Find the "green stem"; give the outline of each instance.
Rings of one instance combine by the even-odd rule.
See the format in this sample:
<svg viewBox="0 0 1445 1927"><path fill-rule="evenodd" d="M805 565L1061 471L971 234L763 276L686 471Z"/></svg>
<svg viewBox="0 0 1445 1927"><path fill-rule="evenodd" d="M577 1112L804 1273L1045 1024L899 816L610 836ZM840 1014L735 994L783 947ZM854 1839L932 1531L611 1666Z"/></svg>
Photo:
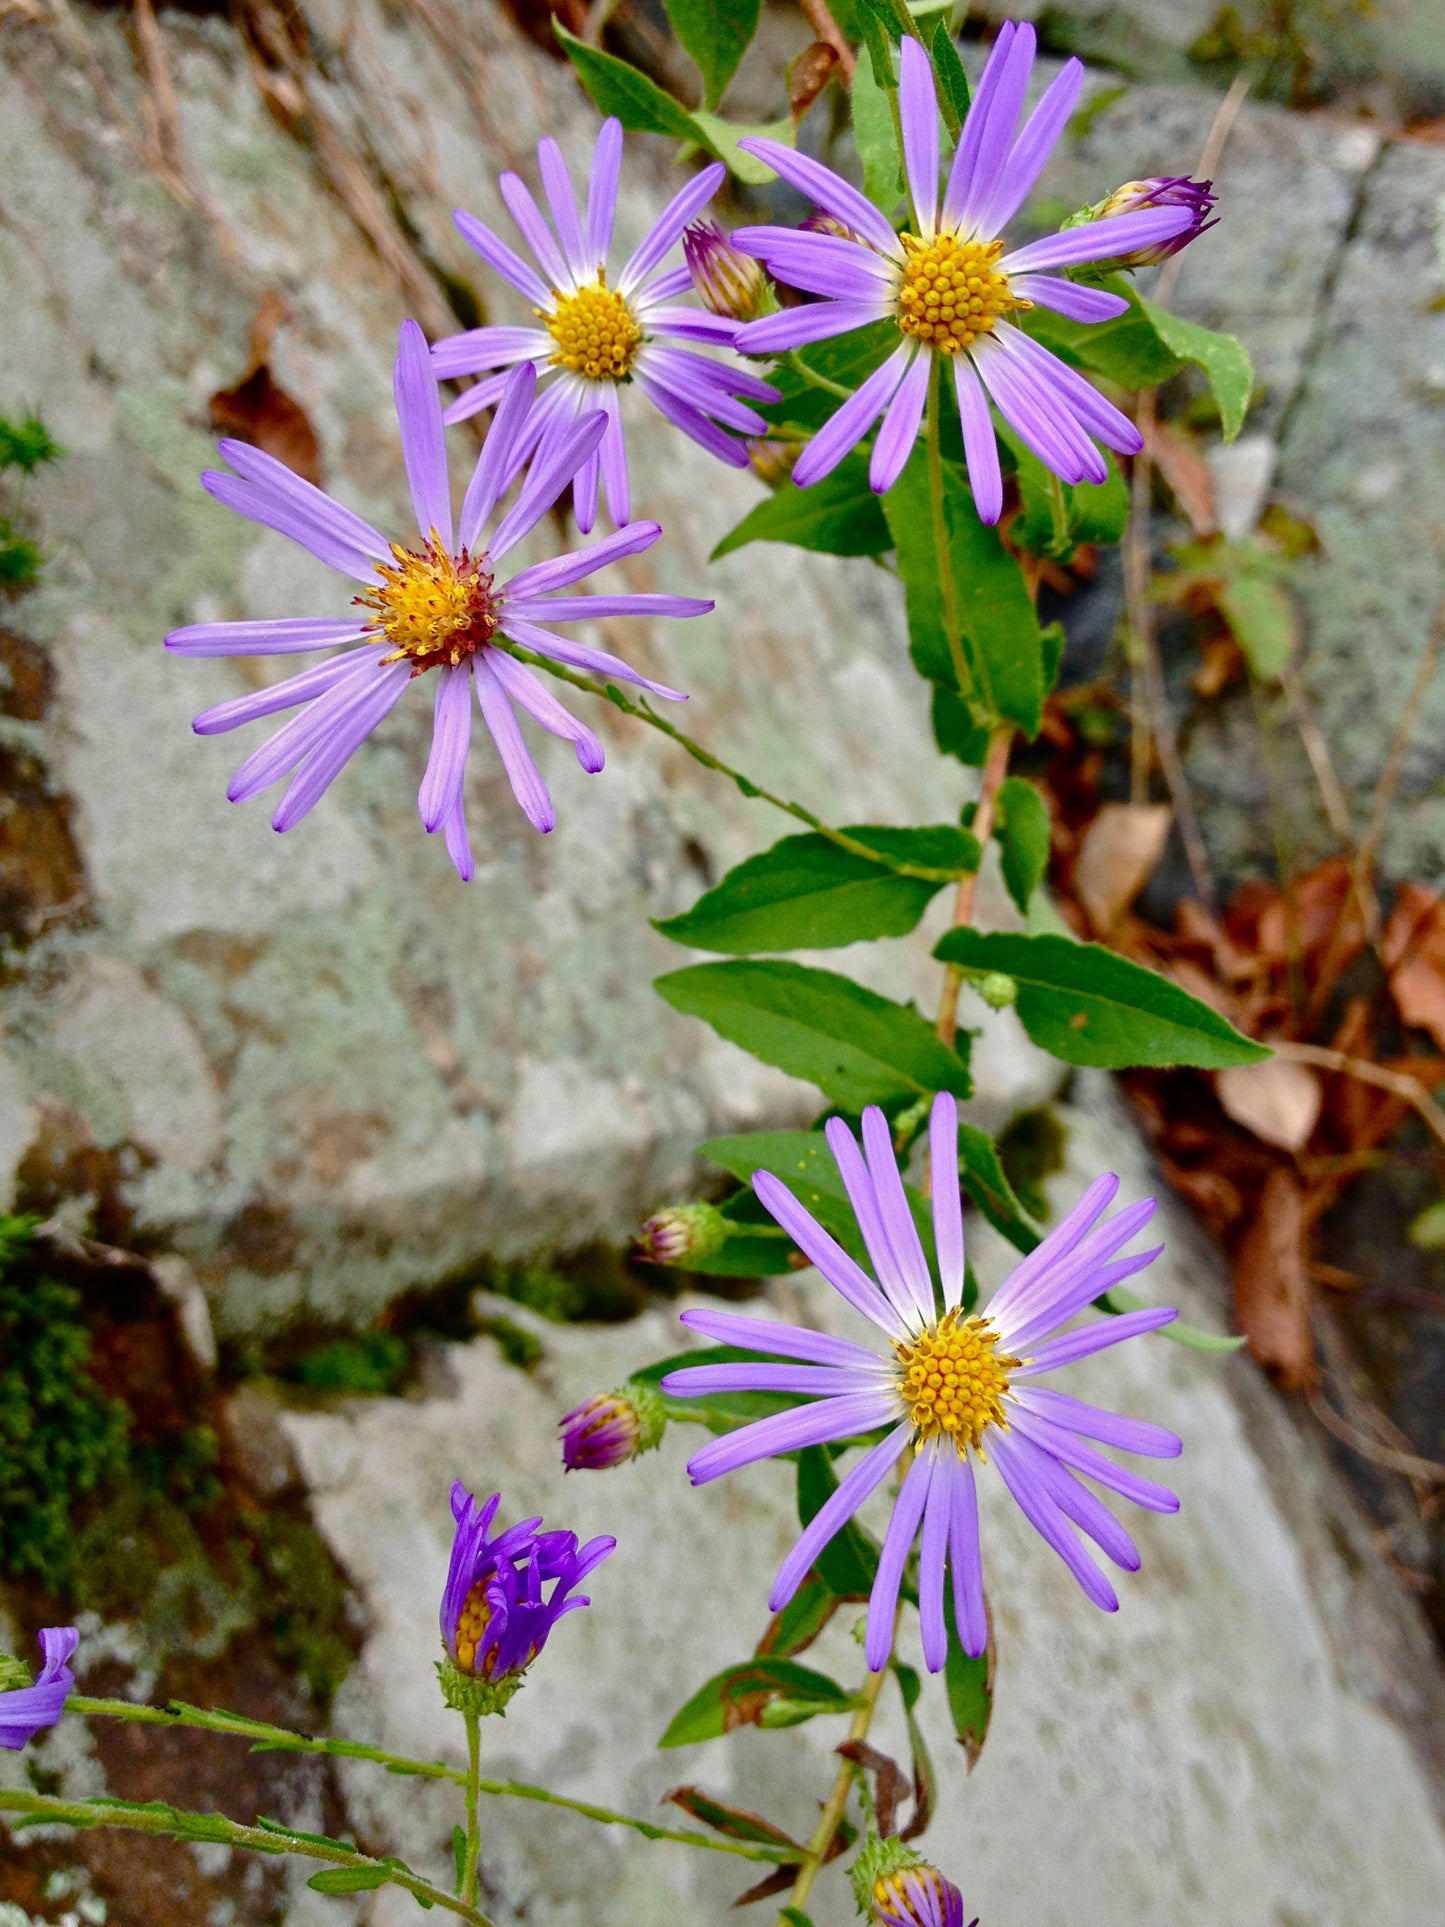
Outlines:
<svg viewBox="0 0 1445 1927"><path fill-rule="evenodd" d="M635 700L624 695L618 687L566 667L498 635L493 646L505 646L510 655L573 686L609 701L613 706L668 736L700 764L730 778L745 797L764 800L801 822L837 846L892 873L940 884L956 880L965 873L957 868L938 868L898 861L827 823L798 803L779 797L721 760L654 710L644 697Z"/></svg>
<svg viewBox="0 0 1445 1927"><path fill-rule="evenodd" d="M466 1786L467 1774L442 1762L414 1760L361 1742L305 1735L223 1711L212 1711L177 1702L167 1709L120 1700L71 1696L65 1710L87 1717L105 1717L147 1724L196 1728L251 1739L254 1751L287 1751L369 1761L397 1775L424 1777ZM555 1806L603 1825L620 1825L653 1840L663 1840L760 1862L773 1863L790 1858L786 1850L726 1840L716 1840L688 1829L672 1829L520 1781L478 1779L478 1793L493 1797L511 1797Z"/></svg>
<svg viewBox="0 0 1445 1927"><path fill-rule="evenodd" d="M156 1802L135 1806L118 1800L68 1801L28 1791L0 1790L0 1812L19 1813L29 1822L57 1823L79 1828L114 1827L189 1841L206 1841L271 1855L290 1853L374 1877L370 1886L392 1884L403 1888L427 1906L441 1907L477 1927L496 1927L489 1917L465 1898L451 1895L416 1875L397 1860L374 1858L342 1842L294 1831L271 1821L262 1821L252 1827L239 1824L219 1814L190 1814Z"/></svg>
<svg viewBox="0 0 1445 1927"><path fill-rule="evenodd" d="M1057 474L1048 470L1048 489L1052 522L1050 555L1061 558L1067 556L1071 545L1068 508L1064 494L1064 484Z"/></svg>
<svg viewBox="0 0 1445 1927"><path fill-rule="evenodd" d="M851 399L855 391L825 376L805 362L796 350L790 350L783 356L787 364L807 385L815 387L845 401Z"/></svg>
<svg viewBox="0 0 1445 1927"><path fill-rule="evenodd" d="M933 533L943 604L945 635L960 695L966 699L974 683L972 671L964 654L945 503L941 448L940 403L942 357L932 352L928 396L927 452Z"/></svg>
<svg viewBox="0 0 1445 1927"><path fill-rule="evenodd" d="M788 1908L801 1910L808 1897L845 1810L849 1793L858 1772L853 1760L844 1759L841 1763L831 1792L823 1808L817 1828L808 1845L807 1856L800 1865L788 1901ZM854 1743L866 1739L888 1668L868 1676L860 1695L860 1704L851 1724L848 1739ZM780 1914L776 1927L789 1927L786 1914Z"/></svg>
<svg viewBox="0 0 1445 1927"><path fill-rule="evenodd" d="M478 1869L480 1838L478 1811L480 1745L480 1716L473 1712L464 1714L468 1744L468 1766L466 1790L466 1847L461 1883L461 1893L464 1900L475 1903L478 1897Z"/></svg>

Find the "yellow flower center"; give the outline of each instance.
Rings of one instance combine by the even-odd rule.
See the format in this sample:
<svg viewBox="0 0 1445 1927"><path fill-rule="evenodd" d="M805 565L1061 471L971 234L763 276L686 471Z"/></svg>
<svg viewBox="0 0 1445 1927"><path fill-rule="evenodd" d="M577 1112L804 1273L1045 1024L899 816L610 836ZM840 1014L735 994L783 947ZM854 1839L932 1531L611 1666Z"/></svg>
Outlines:
<svg viewBox="0 0 1445 1927"><path fill-rule="evenodd" d="M897 1344L901 1392L922 1440L941 1433L951 1437L961 1453L971 1444L976 1448L989 1425L1006 1425L1002 1402L1009 1385L1009 1372L1022 1361L997 1351L997 1335L985 1320L951 1311L912 1342Z"/></svg>
<svg viewBox="0 0 1445 1927"><path fill-rule="evenodd" d="M995 265L1003 251L1003 240L984 242L963 239L945 231L928 243L907 232L899 236L907 258L898 292L898 326L949 357L967 349L981 335L991 332L999 316L1034 305L1011 291L1009 280Z"/></svg>
<svg viewBox="0 0 1445 1927"><path fill-rule="evenodd" d="M605 269L599 271L597 282L568 295L555 292L554 312L537 311L558 347L551 360L556 364L594 380L619 380L627 375L636 350L644 336L623 295L607 287Z"/></svg>
<svg viewBox="0 0 1445 1927"><path fill-rule="evenodd" d="M414 661L413 676L443 665L457 666L489 641L497 626L497 613L492 594L493 578L484 557L451 556L434 531L422 550L414 551L392 544L396 565L376 564L383 585L360 594L355 600L377 612L367 626L394 644L394 652L383 659L387 664L410 656Z"/></svg>
<svg viewBox="0 0 1445 1927"><path fill-rule="evenodd" d="M474 1673L477 1654L484 1641L491 1615L485 1595L485 1582L479 1582L469 1591L459 1616L455 1639L457 1667L464 1673Z"/></svg>

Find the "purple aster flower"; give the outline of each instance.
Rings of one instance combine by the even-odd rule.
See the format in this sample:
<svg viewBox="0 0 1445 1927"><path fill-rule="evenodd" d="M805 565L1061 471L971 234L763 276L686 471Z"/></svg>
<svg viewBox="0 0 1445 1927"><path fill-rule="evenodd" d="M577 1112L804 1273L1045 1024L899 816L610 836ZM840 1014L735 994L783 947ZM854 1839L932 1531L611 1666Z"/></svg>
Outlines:
<svg viewBox="0 0 1445 1927"><path fill-rule="evenodd" d="M545 137L538 146L539 169L556 234L518 174L500 176L501 195L541 274L483 223L461 210L455 222L469 245L531 304L542 326L488 326L446 338L432 348L434 370L441 379L481 373L484 377L446 411L451 425L497 400L507 367L529 362L547 382L521 452L547 460L579 413L600 408L607 419L603 440L577 470L573 499L578 526L585 534L594 524L600 474L613 523L622 526L630 517L630 487L619 400L620 385L635 380L649 401L704 448L735 467L746 466L747 450L728 431L754 435L766 425L740 398L775 401L778 392L749 372L721 364L678 343L731 347L737 323L675 303L693 287L686 265L660 272L663 261L726 176L720 163L707 167L676 194L612 283L608 269L622 148L622 125L613 117L604 122L596 144L584 218L557 142Z"/></svg>
<svg viewBox="0 0 1445 1927"><path fill-rule="evenodd" d="M460 1686L459 1698L476 1698L466 1690L475 1684L509 1696L561 1617L591 1602L571 1590L615 1548L615 1538L598 1536L579 1549L576 1535L569 1531L539 1531L540 1518L531 1518L490 1537L501 1495L495 1494L481 1505L458 1480L451 1489L451 1503L456 1529L447 1580L440 1608L441 1635L447 1658L443 1668L444 1685ZM462 1705L464 1711L496 1710L494 1703Z"/></svg>
<svg viewBox="0 0 1445 1927"><path fill-rule="evenodd" d="M300 674L208 709L192 725L199 734L217 734L290 708L302 711L241 763L226 793L242 802L287 776L292 779L271 820L276 831L288 830L309 812L351 756L419 676L435 670L435 726L417 803L428 834L442 829L452 862L465 881L475 872L464 819L464 778L472 728L472 690L522 811L537 830L548 832L556 822L553 801L520 731L516 710L523 710L550 733L573 741L581 768L593 774L604 766L603 746L504 645L506 639L569 667L631 683L677 701L683 694L639 674L608 652L556 635L551 625L625 615L695 616L713 608L709 601L666 595L576 595L571 587L611 561L648 549L662 532L655 522L635 522L590 547L532 565L499 582L496 567L548 510L605 433L605 416L595 410L536 455L516 500L484 541L483 530L518 467L537 382L530 364L511 371L454 528L439 395L421 328L403 322L395 372L396 411L420 539L411 548L389 543L371 524L247 443L221 441L220 452L236 473L206 472L201 481L211 495L243 515L280 532L364 586L351 617L213 623L184 627L166 636L166 647L188 656L268 656L349 646Z"/></svg>
<svg viewBox="0 0 1445 1927"><path fill-rule="evenodd" d="M775 1612L790 1600L821 1550L896 1466L907 1465L885 1539L869 1607L865 1651L871 1671L888 1664L903 1568L920 1525L919 1605L924 1656L930 1671L943 1667L947 1646L944 1606L945 1559L951 1568L956 1624L966 1653L980 1655L987 1642L973 1458L993 1463L1016 1504L1101 1609L1117 1610L1115 1591L1075 1537L1075 1527L1120 1567L1136 1571L1141 1559L1128 1535L1076 1473L1153 1511L1177 1511L1174 1494L1103 1457L1088 1440L1153 1457L1177 1456L1180 1440L1159 1427L1106 1412L1034 1381L1062 1366L1174 1319L1174 1309L1141 1310L1054 1335L1098 1296L1151 1262L1159 1250L1116 1256L1154 1214L1153 1199L1102 1217L1119 1186L1113 1175L1097 1179L1070 1214L1008 1275L983 1314L963 1314L963 1225L957 1172L957 1110L951 1095L935 1098L929 1133L940 1301L911 1215L883 1113L871 1106L862 1115L862 1151L842 1120L830 1120L826 1132L877 1278L870 1278L774 1176L759 1170L752 1181L760 1201L840 1294L885 1337L889 1354L817 1332L708 1310L684 1312L683 1323L708 1337L799 1363L683 1367L661 1381L673 1396L751 1389L815 1395L814 1401L751 1423L704 1446L688 1463L695 1485L763 1458L886 1429L807 1526L779 1571L769 1602Z"/></svg>
<svg viewBox="0 0 1445 1927"><path fill-rule="evenodd" d="M794 480L806 487L829 473L882 417L870 463L870 486L883 493L897 481L921 427L935 354L952 363L967 465L979 516L993 524L1002 510L1002 481L989 401L1044 463L1067 482L1103 481L1108 471L1094 441L1128 454L1143 446L1135 426L1083 378L1014 324L1008 317L1038 303L1079 322L1098 322L1122 314L1128 304L1114 293L1079 285L1056 272L1163 242L1189 228L1195 217L1187 206L1153 205L1039 240L1006 254L1000 235L1034 185L1077 100L1084 68L1070 59L1015 135L1036 49L1033 27L1009 22L1001 28L968 113L939 206L939 123L933 71L923 48L908 36L902 41L899 98L911 225L900 234L858 191L816 160L770 140L748 139L740 143L852 232L853 238L767 226L737 229L732 242L762 259L775 279L825 298L746 325L735 336L738 349L756 355L780 353L882 320L893 320L903 339L814 437L797 460Z"/></svg>
<svg viewBox="0 0 1445 1927"><path fill-rule="evenodd" d="M1218 221L1209 218L1217 200L1212 190L1212 181L1198 182L1188 177L1155 177L1125 183L1086 215L1089 222L1156 207L1174 207L1189 211L1190 224L1165 240L1131 250L1096 266L1127 269L1159 264L1189 245Z"/></svg>
<svg viewBox="0 0 1445 1927"><path fill-rule="evenodd" d="M44 1658L43 1670L36 1680L0 1692L0 1747L20 1751L38 1732L57 1723L76 1682L69 1665L80 1638L75 1628L45 1628L38 1634ZM28 1681L29 1675L19 1662L6 1661L0 1682L11 1676Z"/></svg>
<svg viewBox="0 0 1445 1927"><path fill-rule="evenodd" d="M872 1917L878 1927L964 1927L964 1907L960 1890L929 1864L920 1861L917 1865L877 1878L872 1887ZM976 1918L969 1927L979 1927Z"/></svg>
<svg viewBox="0 0 1445 1927"><path fill-rule="evenodd" d="M611 1469L657 1446L667 1425L663 1400L652 1386L631 1381L618 1391L596 1395L559 1421L565 1470L600 1470Z"/></svg>

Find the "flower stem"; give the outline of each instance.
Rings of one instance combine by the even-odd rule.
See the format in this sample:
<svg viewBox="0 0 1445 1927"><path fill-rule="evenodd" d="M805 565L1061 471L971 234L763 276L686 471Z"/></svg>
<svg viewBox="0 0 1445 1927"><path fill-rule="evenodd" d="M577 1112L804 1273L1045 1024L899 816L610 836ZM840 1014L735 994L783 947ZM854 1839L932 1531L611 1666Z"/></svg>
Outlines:
<svg viewBox="0 0 1445 1927"><path fill-rule="evenodd" d="M792 371L807 384L845 401L851 399L855 391L835 381L809 366L795 350L789 350L783 358Z"/></svg>
<svg viewBox="0 0 1445 1927"><path fill-rule="evenodd" d="M990 736L981 781L980 793L971 827L982 851L986 846L994 825L998 793L1006 774L1015 725L1001 722L995 726ZM958 965L948 964L935 1029L940 1040L951 1046L954 1040L957 1024L957 1001L964 975ZM951 928L965 927L971 919L978 874L974 872L960 878Z"/></svg>
<svg viewBox="0 0 1445 1927"><path fill-rule="evenodd" d="M818 1826L808 1845L807 1856L800 1866L787 1904L791 1908L801 1908L808 1897L843 1815L857 1768L852 1760L844 1759L840 1765L833 1787L823 1808ZM860 1693L861 1703L854 1715L848 1735L850 1743L866 1739L888 1669L886 1665L880 1672L869 1674ZM790 1927L785 1916L780 1914L777 1927Z"/></svg>
<svg viewBox="0 0 1445 1927"><path fill-rule="evenodd" d="M470 1712L464 1715L468 1742L468 1767L466 1791L466 1844L461 1883L461 1897L474 1905L478 1898L478 1867L480 1840L478 1808L480 1746L480 1715Z"/></svg>
<svg viewBox="0 0 1445 1927"><path fill-rule="evenodd" d="M957 868L948 869L915 864L893 858L841 830L829 825L802 805L776 795L726 763L656 712L645 698L633 699L623 694L618 687L573 670L509 640L505 646L512 656L580 689L609 701L614 707L670 737L700 764L731 779L743 795L768 802L841 848L892 873L941 884L958 880L963 873Z"/></svg>
<svg viewBox="0 0 1445 1927"><path fill-rule="evenodd" d="M966 699L974 684L973 674L964 654L945 503L941 448L940 401L942 357L933 352L930 369L928 396L927 454L933 535L943 606L945 636L960 696Z"/></svg>

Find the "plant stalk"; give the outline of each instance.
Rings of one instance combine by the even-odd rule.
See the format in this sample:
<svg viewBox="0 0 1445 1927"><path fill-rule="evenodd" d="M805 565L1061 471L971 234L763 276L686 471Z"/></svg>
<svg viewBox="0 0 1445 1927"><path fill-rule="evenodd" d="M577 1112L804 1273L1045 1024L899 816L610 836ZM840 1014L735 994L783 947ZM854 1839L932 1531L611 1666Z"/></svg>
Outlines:
<svg viewBox="0 0 1445 1927"><path fill-rule="evenodd" d="M843 1814L857 1769L853 1761L845 1759L841 1764L832 1789L822 1810L819 1823L809 1843L806 1858L800 1865L788 1902L788 1907L800 1909L808 1897ZM875 1674L870 1673L861 1691L862 1702L853 1716L848 1736L850 1743L866 1740L888 1667ZM780 1914L776 1927L790 1927L785 1916Z"/></svg>
<svg viewBox="0 0 1445 1927"><path fill-rule="evenodd" d="M461 1894L463 1899L475 1905L478 1898L478 1869L480 1838L478 1807L480 1750L480 1716L470 1712L464 1715L468 1741L468 1767L466 1791L466 1844L461 1883Z"/></svg>
<svg viewBox="0 0 1445 1927"><path fill-rule="evenodd" d="M1007 722L996 724L990 736L972 828L982 853L994 827L998 794L1006 775L1015 726ZM951 1047L956 1034L958 998L963 979L962 969L953 963L945 967L945 978L935 1029L940 1040ZM976 871L959 879L951 928L965 927L971 919L978 878Z"/></svg>

